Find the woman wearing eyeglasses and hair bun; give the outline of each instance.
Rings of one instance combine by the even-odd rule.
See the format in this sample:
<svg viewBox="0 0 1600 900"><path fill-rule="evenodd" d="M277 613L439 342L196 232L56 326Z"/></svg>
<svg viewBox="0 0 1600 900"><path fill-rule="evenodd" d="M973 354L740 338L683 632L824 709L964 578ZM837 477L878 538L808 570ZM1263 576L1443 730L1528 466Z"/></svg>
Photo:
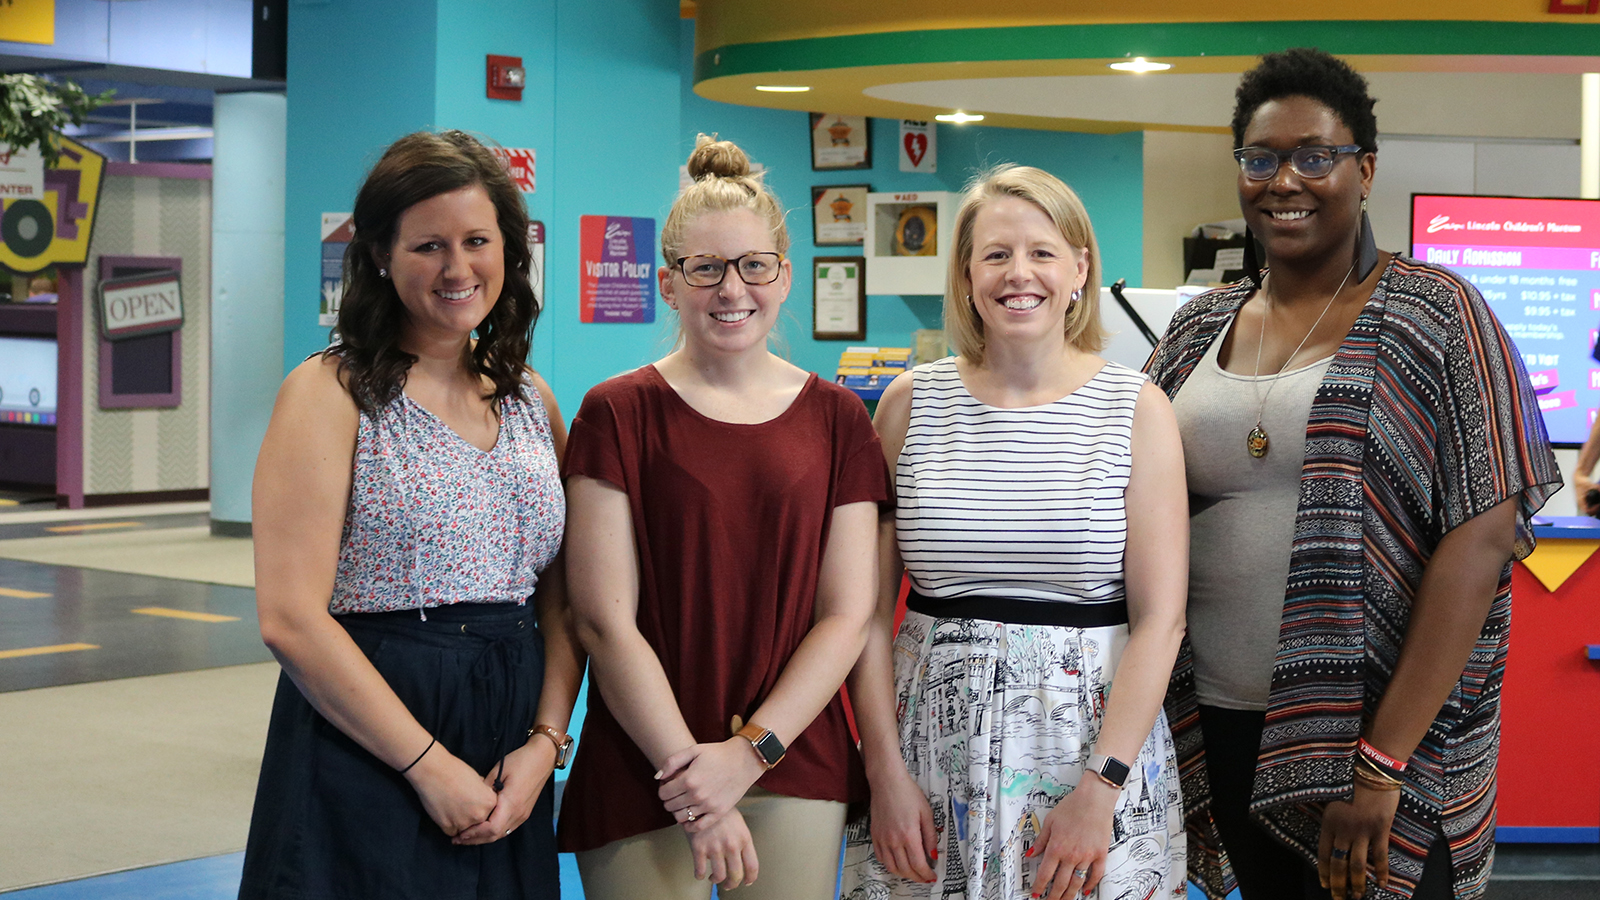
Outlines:
<svg viewBox="0 0 1600 900"><path fill-rule="evenodd" d="M562 849L577 852L586 896L596 900L709 897L713 882L746 898L833 898L847 802L864 798L866 784L838 691L864 643L873 605L877 505L887 499L887 473L878 439L859 398L773 355L767 343L793 280L783 208L735 144L701 136L687 166L694 182L680 193L663 226L660 289L680 323L680 345L662 360L604 382L589 392L573 425L564 467L568 493L568 569L577 630L593 661L589 711L559 820Z"/></svg>
<svg viewBox="0 0 1600 900"><path fill-rule="evenodd" d="M1507 653L1511 561L1532 551L1531 516L1561 484L1533 393L1514 347L1476 289L1451 271L1376 249L1365 211L1377 164L1375 103L1362 76L1319 49L1294 49L1268 55L1240 81L1233 121L1241 208L1265 264L1254 277L1195 299L1179 310L1147 368L1173 399L1183 438L1192 510L1188 633L1168 697L1191 839L1190 875L1218 900L1237 882L1244 899L1290 897L1481 897L1492 855L1500 685Z"/></svg>

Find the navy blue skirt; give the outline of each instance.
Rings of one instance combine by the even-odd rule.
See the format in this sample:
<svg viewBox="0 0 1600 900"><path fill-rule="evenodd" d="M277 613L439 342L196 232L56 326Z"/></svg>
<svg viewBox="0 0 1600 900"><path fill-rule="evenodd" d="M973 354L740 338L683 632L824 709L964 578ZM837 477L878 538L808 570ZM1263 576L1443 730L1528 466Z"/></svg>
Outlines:
<svg viewBox="0 0 1600 900"><path fill-rule="evenodd" d="M547 783L528 821L500 841L480 846L456 846L430 818L407 780L322 718L285 674L277 686L246 850L240 898L451 900L560 898L553 825L553 783ZM447 749L483 774L525 741L536 715L544 664L543 645L531 605L485 604L429 608L426 622L414 611L336 616L414 717Z"/></svg>

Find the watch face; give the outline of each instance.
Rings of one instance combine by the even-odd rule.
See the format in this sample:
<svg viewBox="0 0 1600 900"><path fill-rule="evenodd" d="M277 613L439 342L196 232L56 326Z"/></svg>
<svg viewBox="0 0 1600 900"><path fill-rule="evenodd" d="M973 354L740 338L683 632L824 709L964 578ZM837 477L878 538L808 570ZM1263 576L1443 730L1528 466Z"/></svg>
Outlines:
<svg viewBox="0 0 1600 900"><path fill-rule="evenodd" d="M1113 758L1108 757L1102 767L1101 774L1109 780L1119 786L1124 784L1130 771L1129 766Z"/></svg>
<svg viewBox="0 0 1600 900"><path fill-rule="evenodd" d="M774 766L782 759L785 753L785 748L779 739L769 731L760 740L755 743L756 748L766 762L769 767Z"/></svg>

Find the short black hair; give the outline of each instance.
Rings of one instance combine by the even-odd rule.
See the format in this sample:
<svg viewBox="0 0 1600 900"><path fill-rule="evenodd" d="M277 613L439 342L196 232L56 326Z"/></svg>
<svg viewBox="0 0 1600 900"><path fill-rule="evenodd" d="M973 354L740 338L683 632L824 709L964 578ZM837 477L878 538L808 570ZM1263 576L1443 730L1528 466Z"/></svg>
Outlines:
<svg viewBox="0 0 1600 900"><path fill-rule="evenodd" d="M1320 49L1301 47L1263 55L1258 65L1244 74L1237 89L1232 125L1235 148L1243 147L1243 135L1258 108L1268 101L1290 96L1306 96L1323 104L1333 111L1351 132L1355 141L1366 152L1377 152L1377 124L1373 109L1377 100L1369 95L1367 80L1345 62Z"/></svg>

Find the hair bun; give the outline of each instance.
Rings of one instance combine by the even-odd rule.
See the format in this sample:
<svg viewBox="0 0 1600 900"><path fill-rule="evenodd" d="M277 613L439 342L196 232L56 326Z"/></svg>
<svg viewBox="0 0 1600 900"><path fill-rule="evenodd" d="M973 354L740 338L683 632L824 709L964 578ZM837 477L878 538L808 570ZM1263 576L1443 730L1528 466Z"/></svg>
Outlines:
<svg viewBox="0 0 1600 900"><path fill-rule="evenodd" d="M751 170L750 159L744 151L731 141L719 140L713 135L709 136L702 133L697 136L695 149L688 158L687 167L690 177L696 181L709 177L730 178L748 176Z"/></svg>

